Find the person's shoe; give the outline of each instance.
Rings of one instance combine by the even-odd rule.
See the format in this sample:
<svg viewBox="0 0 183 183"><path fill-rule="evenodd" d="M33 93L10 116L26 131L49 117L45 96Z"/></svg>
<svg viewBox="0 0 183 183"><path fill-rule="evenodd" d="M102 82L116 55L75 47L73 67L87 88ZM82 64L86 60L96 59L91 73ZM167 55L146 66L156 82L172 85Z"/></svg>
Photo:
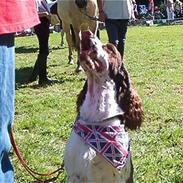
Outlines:
<svg viewBox="0 0 183 183"><path fill-rule="evenodd" d="M32 74L29 79L29 82L33 82L37 80L37 76L39 75L35 74Z"/></svg>
<svg viewBox="0 0 183 183"><path fill-rule="evenodd" d="M43 79L39 79L38 84L41 85L51 85L55 82L54 81L50 79L47 77Z"/></svg>

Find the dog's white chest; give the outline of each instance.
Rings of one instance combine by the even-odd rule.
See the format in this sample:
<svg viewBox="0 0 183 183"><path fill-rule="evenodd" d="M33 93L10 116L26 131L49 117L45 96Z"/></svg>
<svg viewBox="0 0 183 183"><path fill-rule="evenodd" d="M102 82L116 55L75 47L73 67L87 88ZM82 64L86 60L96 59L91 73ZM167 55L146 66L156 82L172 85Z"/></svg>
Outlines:
<svg viewBox="0 0 183 183"><path fill-rule="evenodd" d="M108 80L110 81L106 81L102 86L100 84L93 86L92 91L93 92L87 92L85 100L83 104L80 109L80 117L85 120L89 122L98 121L104 120L104 119L112 117L123 113L123 112L119 106L116 101L115 85L113 81L112 80Z"/></svg>

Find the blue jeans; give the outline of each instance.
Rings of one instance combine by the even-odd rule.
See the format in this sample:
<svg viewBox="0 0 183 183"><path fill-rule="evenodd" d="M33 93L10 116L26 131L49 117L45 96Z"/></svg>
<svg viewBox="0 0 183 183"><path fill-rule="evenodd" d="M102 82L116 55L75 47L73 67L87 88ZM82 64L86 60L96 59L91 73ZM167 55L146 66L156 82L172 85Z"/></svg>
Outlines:
<svg viewBox="0 0 183 183"><path fill-rule="evenodd" d="M15 54L14 39L14 35L12 34L2 34L4 35L0 35L0 183L13 183L14 181L14 177L13 168L9 158L9 153L11 146L10 140L9 137L9 130L11 129L14 117L14 110L15 88Z"/></svg>
<svg viewBox="0 0 183 183"><path fill-rule="evenodd" d="M126 36L128 24L128 20L126 19L106 19L105 24L105 25L107 32L109 40L109 42L115 45L120 53L122 58L123 58L124 54L124 51Z"/></svg>

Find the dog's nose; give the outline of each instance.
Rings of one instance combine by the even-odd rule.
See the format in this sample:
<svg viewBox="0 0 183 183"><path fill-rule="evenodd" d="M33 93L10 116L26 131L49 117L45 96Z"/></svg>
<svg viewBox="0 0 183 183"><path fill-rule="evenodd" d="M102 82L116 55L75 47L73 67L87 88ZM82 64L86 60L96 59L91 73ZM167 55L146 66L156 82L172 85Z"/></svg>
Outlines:
<svg viewBox="0 0 183 183"><path fill-rule="evenodd" d="M90 30L86 30L81 32L82 38L87 38L88 37L89 38L94 35L93 34Z"/></svg>
<svg viewBox="0 0 183 183"><path fill-rule="evenodd" d="M82 31L81 34L81 48L84 52L84 50L89 50L91 47L91 43L90 45L91 41L90 38L93 37L93 33L91 31L87 30L86 31Z"/></svg>

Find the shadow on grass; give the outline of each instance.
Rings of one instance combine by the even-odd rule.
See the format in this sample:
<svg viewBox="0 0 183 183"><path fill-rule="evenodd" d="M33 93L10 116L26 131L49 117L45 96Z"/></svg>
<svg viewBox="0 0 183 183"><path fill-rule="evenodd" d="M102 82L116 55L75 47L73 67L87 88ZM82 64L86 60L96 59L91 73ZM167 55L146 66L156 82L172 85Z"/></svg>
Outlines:
<svg viewBox="0 0 183 183"><path fill-rule="evenodd" d="M34 53L38 51L38 48L29 47L25 46L23 46L15 48L15 52L20 54L21 53Z"/></svg>
<svg viewBox="0 0 183 183"><path fill-rule="evenodd" d="M183 178L181 177L176 177L174 183L183 183Z"/></svg>
<svg viewBox="0 0 183 183"><path fill-rule="evenodd" d="M27 67L18 69L15 70L16 80L16 84L18 85L27 84L28 82L28 80L32 72L33 68L31 67Z"/></svg>
<svg viewBox="0 0 183 183"><path fill-rule="evenodd" d="M52 47L49 48L50 52L54 51L55 50L66 49L66 47L56 46Z"/></svg>
<svg viewBox="0 0 183 183"><path fill-rule="evenodd" d="M16 80L16 90L22 88L31 87L36 89L37 88L51 86L49 85L41 85L43 86L38 85L38 80L36 84L30 85L28 84L30 84L29 79L33 70L33 67L26 67L24 68L17 69L15 70ZM54 80L53 78L52 82L53 81L51 85L57 84L61 84L67 81L70 81L65 78L62 78L62 77L58 80Z"/></svg>
<svg viewBox="0 0 183 183"><path fill-rule="evenodd" d="M38 52L39 48L37 47L32 47L22 46L20 47L16 47L15 49L15 53L21 54L22 52L22 54L25 53L34 53ZM56 47L50 47L49 51L50 49L50 53L51 52L55 50L65 49L67 47L56 46L58 47L54 46Z"/></svg>

